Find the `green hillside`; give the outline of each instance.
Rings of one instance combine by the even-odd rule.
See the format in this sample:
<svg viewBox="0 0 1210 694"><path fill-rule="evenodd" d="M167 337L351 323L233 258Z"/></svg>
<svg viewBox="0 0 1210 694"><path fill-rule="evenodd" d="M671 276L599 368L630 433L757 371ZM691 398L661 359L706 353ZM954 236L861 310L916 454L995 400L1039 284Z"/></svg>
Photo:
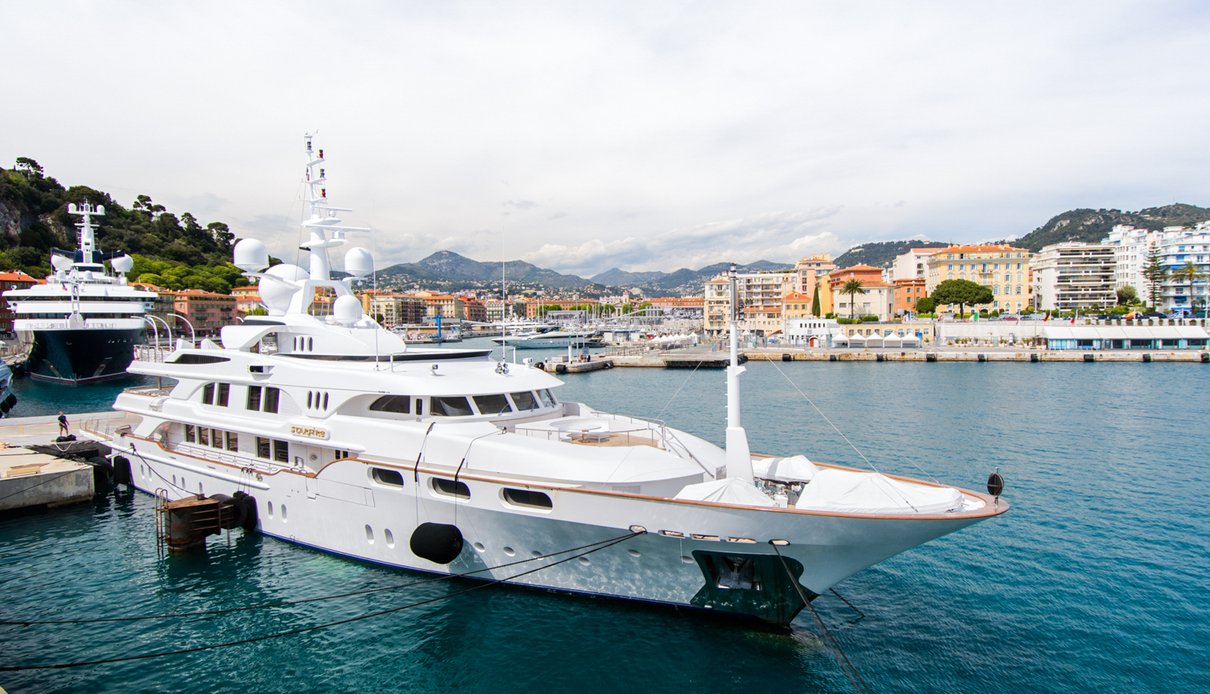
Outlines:
<svg viewBox="0 0 1210 694"><path fill-rule="evenodd" d="M234 235L224 222L212 222L204 226L190 213L174 214L142 194L127 209L105 193L85 186L64 187L55 179L46 175L36 161L21 157L13 169L0 168L0 270L21 269L38 278L50 274L49 256L51 248L76 249L78 235L74 218L66 212L68 203L90 203L104 206L105 212L96 231L97 243L103 250L127 252L135 259L135 265L127 278L171 289L197 288L226 293L243 282L242 273L229 263Z"/></svg>

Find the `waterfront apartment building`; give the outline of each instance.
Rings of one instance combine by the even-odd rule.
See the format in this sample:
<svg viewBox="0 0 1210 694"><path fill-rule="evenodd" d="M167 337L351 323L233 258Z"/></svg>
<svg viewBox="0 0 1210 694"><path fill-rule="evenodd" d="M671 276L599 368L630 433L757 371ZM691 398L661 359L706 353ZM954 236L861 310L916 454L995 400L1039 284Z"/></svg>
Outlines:
<svg viewBox="0 0 1210 694"><path fill-rule="evenodd" d="M217 335L221 328L236 323L236 296L195 289L172 291L162 293L172 298L173 312L185 318L192 325L197 336L210 335Z"/></svg>
<svg viewBox="0 0 1210 694"><path fill-rule="evenodd" d="M1103 309L1116 304L1114 246L1108 243L1063 242L1043 247L1030 261L1032 276L1034 305L1038 310L1061 311Z"/></svg>
<svg viewBox="0 0 1210 694"><path fill-rule="evenodd" d="M826 276L837 268L830 255L821 254L799 259L795 265L794 271L797 277L794 289L809 296L813 296L817 286L826 285Z"/></svg>
<svg viewBox="0 0 1210 694"><path fill-rule="evenodd" d="M916 306L918 301L926 296L926 278L922 277L896 278L893 282L893 315L898 316L916 313Z"/></svg>
<svg viewBox="0 0 1210 694"><path fill-rule="evenodd" d="M881 321L888 321L892 317L894 300L894 286L884 280L882 270L868 265L859 265L835 270L828 275L829 291L831 298L832 312L838 317L847 318L874 315ZM842 293L841 290L849 280L856 280L861 283L862 293L851 295Z"/></svg>
<svg viewBox="0 0 1210 694"><path fill-rule="evenodd" d="M1114 250L1115 273L1115 289L1127 286L1134 288L1141 300L1150 302L1151 284L1146 278L1144 273L1151 247L1158 243L1159 234L1155 231L1126 225L1115 225L1105 240Z"/></svg>
<svg viewBox="0 0 1210 694"><path fill-rule="evenodd" d="M795 270L749 273L737 273L737 297L741 306L740 329L766 335L780 331L783 296L795 290L799 277ZM703 327L706 332L716 334L727 329L728 324L730 300L728 293L728 279L725 273L705 282L703 301Z"/></svg>
<svg viewBox="0 0 1210 694"><path fill-rule="evenodd" d="M782 314L785 321L789 321L793 319L815 317L812 311L813 297L813 293L809 294L804 292L788 292L783 299L783 310Z"/></svg>
<svg viewBox="0 0 1210 694"><path fill-rule="evenodd" d="M1189 228L1166 228L1160 235L1158 243L1161 260L1168 274L1159 293L1161 310L1177 316L1190 317L1195 314L1199 316L1207 312L1210 295L1208 284L1210 280L1210 220ZM1195 273L1192 282L1181 274L1191 263Z"/></svg>
<svg viewBox="0 0 1210 694"><path fill-rule="evenodd" d="M1189 228L1174 226L1166 227L1161 231L1144 229L1123 225L1115 226L1105 241L1113 247L1116 266L1114 287L1133 286L1142 300L1151 302L1152 288L1144 274L1152 248L1157 249L1161 263L1168 275L1156 292L1157 309L1180 316L1187 316L1194 312L1201 313L1210 297L1205 275L1210 275L1210 220ZM1204 275L1193 280L1191 293L1190 282L1176 274L1189 264L1193 263L1197 274Z"/></svg>
<svg viewBox="0 0 1210 694"><path fill-rule="evenodd" d="M259 291L257 285L251 285L233 288L231 293L236 301L236 313L237 317L243 317L248 315L254 311L264 308L259 295Z"/></svg>
<svg viewBox="0 0 1210 694"><path fill-rule="evenodd" d="M1031 304L1032 289L1029 274L1029 263L1031 254L1028 250L1007 245L960 245L939 249L928 258L928 275L926 279L926 290L930 295L942 281L953 279L963 279L991 288L993 295L993 300L990 308L1006 312L1019 312ZM938 307L939 312L946 307Z"/></svg>
<svg viewBox="0 0 1210 694"><path fill-rule="evenodd" d="M423 324L428 308L426 302L421 298L401 293L376 290L367 290L360 294L364 312L385 326L390 327L398 325L418 325Z"/></svg>
<svg viewBox="0 0 1210 694"><path fill-rule="evenodd" d="M914 279L926 279L928 272L928 260L933 254L942 249L934 247L935 248L912 248L907 252L896 256L892 266L892 281Z"/></svg>

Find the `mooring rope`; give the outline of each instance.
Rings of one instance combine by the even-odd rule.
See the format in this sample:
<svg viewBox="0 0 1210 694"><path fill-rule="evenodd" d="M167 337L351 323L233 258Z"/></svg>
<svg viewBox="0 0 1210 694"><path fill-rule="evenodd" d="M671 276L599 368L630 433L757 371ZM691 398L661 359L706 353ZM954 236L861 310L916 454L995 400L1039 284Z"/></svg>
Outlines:
<svg viewBox="0 0 1210 694"><path fill-rule="evenodd" d="M799 596L812 615L820 630L821 638L833 653L846 676L857 691L862 693L871 691L864 683L852 662L845 653L839 642L827 627L808 599L797 579L791 571L777 544L770 540L771 545L780 561L782 566Z"/></svg>

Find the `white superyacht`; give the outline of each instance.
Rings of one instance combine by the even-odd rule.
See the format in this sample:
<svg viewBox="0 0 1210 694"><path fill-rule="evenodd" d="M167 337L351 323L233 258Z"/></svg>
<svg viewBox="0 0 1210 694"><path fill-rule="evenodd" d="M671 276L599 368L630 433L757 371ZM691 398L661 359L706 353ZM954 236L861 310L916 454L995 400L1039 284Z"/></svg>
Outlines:
<svg viewBox="0 0 1210 694"><path fill-rule="evenodd" d="M316 154L307 136L308 269L284 264L268 269L264 245L245 239L235 248L236 264L256 276L268 314L222 329L220 341L179 342L170 354L146 349L129 371L176 381L171 387L131 389L119 395L114 408L142 416L139 424L106 434L116 467L127 467L136 488L173 499L199 494L235 496L243 525L276 538L366 561L427 572L460 574L542 588L697 608L787 625L809 601L853 573L907 549L1007 511L1007 504L989 495L915 480L815 463L802 456L771 458L750 455L741 417L734 327L724 447L666 425L557 399L558 379L533 367L492 360L488 350L412 348L364 314L348 280L331 280L327 250L345 244L348 231L327 201L322 149ZM362 248L347 252L344 270L356 279L370 274L371 258ZM331 315L312 315L308 308L319 293L335 295ZM567 549L588 546L596 549L565 561Z"/></svg>

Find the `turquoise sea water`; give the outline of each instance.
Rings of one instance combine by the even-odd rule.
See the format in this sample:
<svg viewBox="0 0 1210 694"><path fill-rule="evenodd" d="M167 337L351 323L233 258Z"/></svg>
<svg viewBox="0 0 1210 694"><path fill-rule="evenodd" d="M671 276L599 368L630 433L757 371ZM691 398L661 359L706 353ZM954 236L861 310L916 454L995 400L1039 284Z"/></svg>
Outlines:
<svg viewBox="0 0 1210 694"><path fill-rule="evenodd" d="M756 451L864 465L856 453L797 392L800 388L879 469L980 489L993 466L1005 474L1012 512L893 558L842 582L838 590L866 614L862 620L832 595L814 603L867 684L874 691L1204 691L1209 677L1210 517L1201 498L1210 488L1205 427L1210 423L1210 367L1190 364L943 364L749 363L743 417ZM773 633L663 608L509 588L490 588L439 600L478 583L422 582L419 575L374 567L260 537L213 538L206 556L157 559L151 498L121 493L90 505L0 520L0 619L94 617L230 607L388 586L406 587L344 599L202 619L63 626L0 627L0 666L77 661L230 641L323 623L433 598L431 604L328 629L224 649L150 660L50 671L0 672L0 685L11 691L366 691L619 691L712 690L845 692L853 689L804 612L790 634ZM560 397L658 419L720 442L724 420L723 372L617 369L568 377ZM74 396L60 394L44 404L69 409Z"/></svg>

